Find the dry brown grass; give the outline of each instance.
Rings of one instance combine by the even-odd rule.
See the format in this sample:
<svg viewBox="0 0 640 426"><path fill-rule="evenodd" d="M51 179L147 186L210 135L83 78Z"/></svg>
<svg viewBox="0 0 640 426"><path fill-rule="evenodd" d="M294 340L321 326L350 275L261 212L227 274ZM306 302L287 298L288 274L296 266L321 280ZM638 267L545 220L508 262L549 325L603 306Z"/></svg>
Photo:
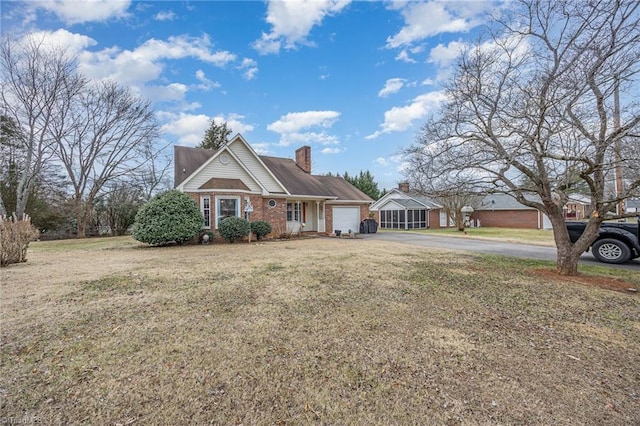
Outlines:
<svg viewBox="0 0 640 426"><path fill-rule="evenodd" d="M370 240L321 238L268 243L146 248L126 239L114 239L33 243L28 262L2 269L2 338L0 376L1 420L39 421L48 424L553 424L631 425L640 423L640 297L558 280L531 272L539 266L516 261L511 268L491 258L438 252ZM638 287L640 280L631 278L629 284Z"/></svg>

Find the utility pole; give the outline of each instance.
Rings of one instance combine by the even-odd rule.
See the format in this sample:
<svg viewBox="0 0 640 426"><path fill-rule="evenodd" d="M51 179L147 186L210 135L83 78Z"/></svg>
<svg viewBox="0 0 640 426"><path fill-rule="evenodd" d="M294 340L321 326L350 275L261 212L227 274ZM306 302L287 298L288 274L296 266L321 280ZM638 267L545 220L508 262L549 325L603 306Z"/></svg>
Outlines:
<svg viewBox="0 0 640 426"><path fill-rule="evenodd" d="M620 138L616 138L614 149L615 161L615 179L616 197L618 198L616 210L618 215L624 214L624 202L620 199L623 189L622 169L621 164L622 160L620 152L621 152L621 143ZM614 74L614 116L613 129L615 133L620 130L620 112L619 89L619 74Z"/></svg>

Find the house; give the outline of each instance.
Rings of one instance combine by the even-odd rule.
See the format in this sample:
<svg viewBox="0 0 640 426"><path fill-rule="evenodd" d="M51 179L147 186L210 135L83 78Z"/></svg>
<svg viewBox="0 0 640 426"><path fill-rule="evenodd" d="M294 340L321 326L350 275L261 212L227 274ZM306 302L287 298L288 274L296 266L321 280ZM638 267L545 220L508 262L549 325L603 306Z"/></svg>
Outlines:
<svg viewBox="0 0 640 426"><path fill-rule="evenodd" d="M455 226L441 205L427 197L410 190L408 183L402 181L397 188L390 191L371 205L370 209L375 215L381 229L404 229L444 228ZM551 224L547 216L537 210L519 203L512 197L506 194L489 194L482 198L479 205L473 205L474 211L471 215L472 226L478 226L514 228L551 229Z"/></svg>
<svg viewBox="0 0 640 426"><path fill-rule="evenodd" d="M391 190L370 206L370 210L374 213L381 229L418 229L446 227L448 223L446 215L441 206L428 198L410 190L408 182L401 182L397 188Z"/></svg>
<svg viewBox="0 0 640 426"><path fill-rule="evenodd" d="M625 211L627 213L640 213L640 198L630 198L626 200Z"/></svg>
<svg viewBox="0 0 640 426"><path fill-rule="evenodd" d="M309 231L329 234L335 230L358 232L360 222L369 215L369 206L373 200L341 177L311 175L311 147L304 146L296 150L294 159L258 155L239 133L220 149L214 150L174 146L174 188L188 194L198 203L205 218L204 228L216 230L221 219L230 216L244 217L251 221L263 220L270 223L274 233Z"/></svg>
<svg viewBox="0 0 640 426"><path fill-rule="evenodd" d="M592 213L591 202L591 198L580 194L570 194L568 196L567 203L563 207L563 214L565 219L570 220L581 220L587 218Z"/></svg>
<svg viewBox="0 0 640 426"><path fill-rule="evenodd" d="M471 215L471 221L475 226L513 228L542 229L552 229L551 222L545 214L538 210L521 204L513 197L507 194L499 193L486 195L481 201L480 205L474 206L474 211Z"/></svg>

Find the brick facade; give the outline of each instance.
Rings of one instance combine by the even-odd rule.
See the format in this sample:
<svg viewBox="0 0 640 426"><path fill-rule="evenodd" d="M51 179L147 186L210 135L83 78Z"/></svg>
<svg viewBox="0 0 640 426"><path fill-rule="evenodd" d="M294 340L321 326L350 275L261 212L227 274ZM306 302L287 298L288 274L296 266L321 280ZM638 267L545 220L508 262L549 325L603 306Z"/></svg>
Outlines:
<svg viewBox="0 0 640 426"><path fill-rule="evenodd" d="M527 229L537 229L542 228L542 221L539 212L535 210L497 210L493 211L489 210L481 210L479 211L474 211L470 218L473 220L480 220L480 227L487 227L518 228Z"/></svg>

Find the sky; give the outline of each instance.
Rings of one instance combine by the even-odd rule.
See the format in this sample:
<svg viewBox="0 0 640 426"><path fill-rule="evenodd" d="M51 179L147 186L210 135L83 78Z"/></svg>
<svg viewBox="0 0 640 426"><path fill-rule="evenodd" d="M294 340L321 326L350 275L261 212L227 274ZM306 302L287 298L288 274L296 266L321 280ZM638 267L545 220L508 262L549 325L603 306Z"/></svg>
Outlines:
<svg viewBox="0 0 640 426"><path fill-rule="evenodd" d="M51 45L62 46L77 55L79 71L92 80L111 79L151 101L162 130L158 146L196 146L212 120L229 125L233 134L240 133L258 154L292 158L297 147L311 145L313 174L371 172L380 189L391 189L404 179L402 149L411 145L428 117L436 112L444 97L441 85L451 75L453 62L463 47L477 37L495 3L488 1L351 1L347 0L273 1L142 1L87 0L0 1L1 31L18 37L26 33L40 35Z"/></svg>

